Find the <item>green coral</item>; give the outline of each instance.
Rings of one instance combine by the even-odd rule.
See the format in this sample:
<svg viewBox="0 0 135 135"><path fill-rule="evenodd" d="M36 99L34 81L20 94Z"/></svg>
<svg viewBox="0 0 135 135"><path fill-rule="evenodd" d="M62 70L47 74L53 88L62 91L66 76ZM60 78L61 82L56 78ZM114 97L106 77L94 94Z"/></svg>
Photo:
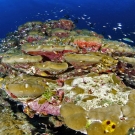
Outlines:
<svg viewBox="0 0 135 135"><path fill-rule="evenodd" d="M48 100L54 95L55 91L53 91L49 88L45 89L47 90L41 95L47 100Z"/></svg>
<svg viewBox="0 0 135 135"><path fill-rule="evenodd" d="M91 124L91 120L88 120L85 127L87 128L85 129L89 128L90 124Z"/></svg>
<svg viewBox="0 0 135 135"><path fill-rule="evenodd" d="M56 84L50 83L46 84L50 87L46 88L45 92L42 94L43 98L46 98L44 99L48 100L57 93L56 92L55 90L54 90L56 86Z"/></svg>

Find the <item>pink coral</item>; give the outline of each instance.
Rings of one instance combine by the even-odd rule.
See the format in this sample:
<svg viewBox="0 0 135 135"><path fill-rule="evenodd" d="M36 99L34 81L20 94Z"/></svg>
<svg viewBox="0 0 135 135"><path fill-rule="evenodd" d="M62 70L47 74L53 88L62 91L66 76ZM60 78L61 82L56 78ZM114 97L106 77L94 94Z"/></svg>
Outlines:
<svg viewBox="0 0 135 135"><path fill-rule="evenodd" d="M46 114L46 115L48 114L57 115L55 116L60 115L60 107L59 106L55 106L48 102L46 102L42 104L38 104L38 102L36 99L35 101L29 102L28 105L32 110L36 111L37 114Z"/></svg>

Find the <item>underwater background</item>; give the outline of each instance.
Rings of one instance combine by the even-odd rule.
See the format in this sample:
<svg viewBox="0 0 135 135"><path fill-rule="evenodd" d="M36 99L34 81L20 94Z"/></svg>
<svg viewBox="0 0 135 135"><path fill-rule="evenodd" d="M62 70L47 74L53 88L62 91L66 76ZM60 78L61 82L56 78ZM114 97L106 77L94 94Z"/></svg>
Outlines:
<svg viewBox="0 0 135 135"><path fill-rule="evenodd" d="M122 38L128 38L135 42L135 8L134 10L135 4L135 0L80 0L64 0L66 1L60 0L22 0L24 1L18 0L0 0L0 38L4 38L5 37L7 33L17 30L18 26L23 24L29 21L43 21L43 22L51 20L57 20L62 18L69 19L73 20L75 23L77 28L84 29L92 30L100 34L104 35L105 38L108 38L114 40L122 40ZM134 45L132 41L131 43L129 44Z"/></svg>
<svg viewBox="0 0 135 135"><path fill-rule="evenodd" d="M90 72L91 78L97 77L95 82L101 86L108 83L107 89L110 88L110 81L112 86L119 85L120 90L124 87L125 92L135 89L135 0L65 0L0 0L0 80L0 120L2 124L0 126L0 135L6 135L5 133L21 135L42 135L81 135L85 134L92 135L91 132L96 132L88 130L91 121L87 120L85 115L83 128L85 127L86 131L76 129L64 121L65 118L59 117L59 114L53 114L52 111L60 111L63 102L73 102L67 99L72 95L65 93L64 84L71 81L70 78L76 77L80 78ZM43 91L43 93L35 96L33 96L33 86L42 85L44 91L44 83L39 84L45 79L48 79L47 86L47 92ZM108 131L107 120L102 121L103 128L102 130L104 135L108 132L114 135L117 131L119 134L119 129L114 132L116 123L112 121L109 121L115 127ZM24 90L28 88L29 84L32 84L30 95L26 93L26 100L22 95L16 96L16 94L20 92L20 86L24 86ZM73 108L75 107L79 100L87 101L95 98L94 95L91 99L92 92L90 88L87 92L90 96L83 99L75 98ZM135 135L135 124L131 126L125 124L127 131L122 131L128 133L127 135ZM53 62L48 67L48 69L44 69L42 73L42 66L46 61ZM53 66L57 68L58 64L63 64L67 65L62 69L55 70L50 68ZM50 112L39 110L38 105L44 107L44 103L47 106L43 110L48 107ZM134 119L135 104L133 109L129 104L129 113L131 111ZM98 78L101 74L105 74L110 80L102 79ZM47 51L39 47L51 47L53 51ZM120 94L114 89L110 89L112 95ZM118 117L123 122L125 116L123 111L123 117ZM73 122L76 128L76 120L73 121L71 116L71 123ZM8 131L9 129L4 127L13 127L14 130ZM13 91L10 92L10 84L13 85ZM109 103L108 100L103 100L102 104ZM33 105L31 108L27 105L27 101ZM88 82L83 79L84 87ZM71 59L66 58L66 53L71 57ZM62 21L68 24L68 25L62 25ZM58 51L60 45L63 50ZM34 111L32 107L36 107L36 103L38 104ZM106 113L103 115L109 114L105 107ZM115 113L111 107L110 112ZM33 51L28 51L31 47ZM79 58L84 58L81 62ZM59 87L55 88L57 83ZM99 127L97 131L100 132L100 128ZM80 65L84 61L84 65ZM6 118L10 121L5 121ZM81 124L82 119L79 119ZM38 46L39 48L32 48ZM89 56L90 51L92 55ZM72 88L73 91L77 89ZM51 92L52 89L56 91ZM77 111L75 109L75 116ZM82 88L80 91L86 88ZM133 101L135 103L135 97ZM77 114L79 118L81 116ZM14 89L16 90L14 94ZM124 100L124 102L129 99ZM55 105L55 100L57 101Z"/></svg>

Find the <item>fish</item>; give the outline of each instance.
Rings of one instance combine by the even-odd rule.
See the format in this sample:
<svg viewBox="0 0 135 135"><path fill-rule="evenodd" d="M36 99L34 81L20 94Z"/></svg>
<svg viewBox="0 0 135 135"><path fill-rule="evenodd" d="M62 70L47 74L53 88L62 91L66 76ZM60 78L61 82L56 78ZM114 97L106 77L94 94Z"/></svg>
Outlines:
<svg viewBox="0 0 135 135"><path fill-rule="evenodd" d="M59 11L62 12L63 12L63 8L62 10Z"/></svg>
<svg viewBox="0 0 135 135"><path fill-rule="evenodd" d="M83 14L83 16L88 16L85 14Z"/></svg>
<svg viewBox="0 0 135 135"><path fill-rule="evenodd" d="M123 38L123 40L129 42L134 43L134 41L128 38Z"/></svg>
<svg viewBox="0 0 135 135"><path fill-rule="evenodd" d="M111 35L108 35L108 38L111 39L112 38Z"/></svg>
<svg viewBox="0 0 135 135"><path fill-rule="evenodd" d="M123 29L121 27L117 27L119 29Z"/></svg>
<svg viewBox="0 0 135 135"><path fill-rule="evenodd" d="M117 23L117 24L120 28L122 25L121 23Z"/></svg>
<svg viewBox="0 0 135 135"><path fill-rule="evenodd" d="M130 32L133 34L135 34L135 32Z"/></svg>
<svg viewBox="0 0 135 135"><path fill-rule="evenodd" d="M117 31L116 30L118 29L114 27L113 30Z"/></svg>
<svg viewBox="0 0 135 135"><path fill-rule="evenodd" d="M83 20L85 20L85 18L83 17L80 18Z"/></svg>
<svg viewBox="0 0 135 135"><path fill-rule="evenodd" d="M97 23L90 23L90 25L89 25L91 29L95 29L94 28L96 24Z"/></svg>

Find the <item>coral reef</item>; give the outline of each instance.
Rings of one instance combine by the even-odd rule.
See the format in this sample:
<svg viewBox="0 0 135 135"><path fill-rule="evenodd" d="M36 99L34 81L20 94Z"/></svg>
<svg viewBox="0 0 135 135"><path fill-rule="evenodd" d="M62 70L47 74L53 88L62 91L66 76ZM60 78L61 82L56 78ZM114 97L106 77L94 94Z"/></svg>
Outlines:
<svg viewBox="0 0 135 135"><path fill-rule="evenodd" d="M64 125L76 131L90 135L124 135L129 134L134 131L135 121L135 89L135 49L127 44L121 42L105 39L103 36L92 31L75 29L74 23L71 20L61 19L42 23L37 21L28 22L18 27L18 31L8 34L4 41L5 41L2 45L0 56L0 84L1 92L5 91L4 97L8 97L7 99L21 104L23 107L23 112L29 116L32 120L36 115L40 116L49 117L52 124L56 127ZM1 119L2 123L0 129L0 133L5 134L9 133L16 134L25 134L27 130L21 127L25 122L16 120L9 115L10 123L3 120L5 114L3 112ZM2 98L0 99L4 103L0 106L3 110L3 106L10 105ZM52 134L50 130L43 134ZM48 125L44 127L47 129ZM8 127L8 125L10 128L10 132ZM9 114L13 112L8 112Z"/></svg>

